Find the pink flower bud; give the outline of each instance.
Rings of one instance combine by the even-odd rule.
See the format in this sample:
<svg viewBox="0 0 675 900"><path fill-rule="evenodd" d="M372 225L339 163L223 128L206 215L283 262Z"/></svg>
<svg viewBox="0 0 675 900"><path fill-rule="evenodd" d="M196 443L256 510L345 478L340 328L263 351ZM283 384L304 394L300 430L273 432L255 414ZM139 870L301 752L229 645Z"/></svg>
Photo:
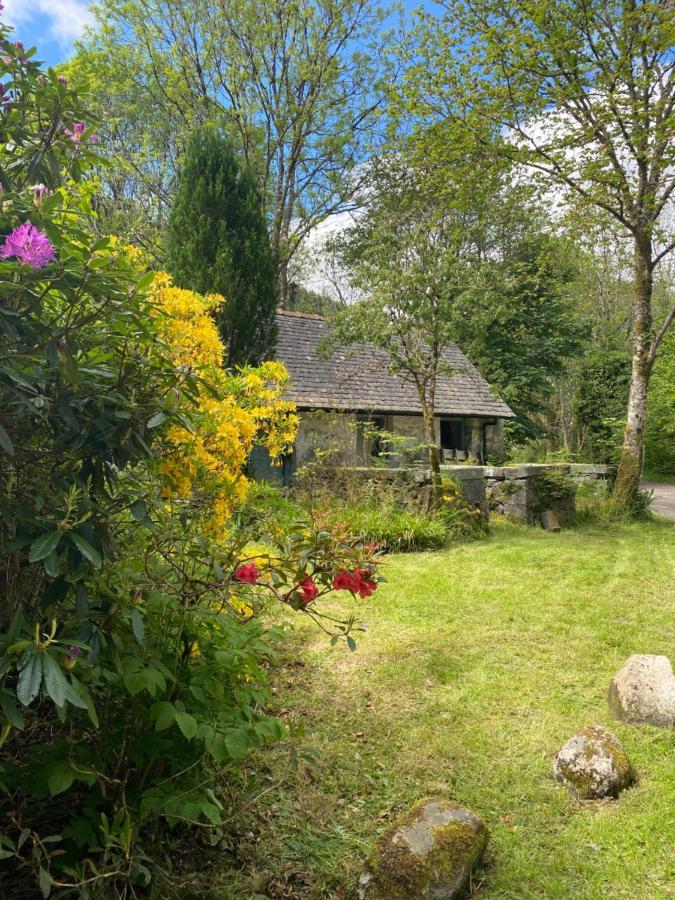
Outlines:
<svg viewBox="0 0 675 900"><path fill-rule="evenodd" d="M40 183L33 186L32 189L34 202L37 207L41 207L43 199L49 194L49 190L44 184Z"/></svg>

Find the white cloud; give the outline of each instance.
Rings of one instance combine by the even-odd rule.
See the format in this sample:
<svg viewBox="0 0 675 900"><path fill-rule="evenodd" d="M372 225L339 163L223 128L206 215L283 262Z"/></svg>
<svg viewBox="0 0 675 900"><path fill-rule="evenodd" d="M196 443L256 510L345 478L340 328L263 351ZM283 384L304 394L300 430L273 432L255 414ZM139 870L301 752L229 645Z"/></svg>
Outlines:
<svg viewBox="0 0 675 900"><path fill-rule="evenodd" d="M86 25L91 24L93 18L89 9L88 0L19 0L4 0L5 6L3 17L8 24L23 27L24 33L27 26L35 32L42 31L42 37L47 36L63 46L69 45L81 35ZM38 42L38 36L36 32L34 43Z"/></svg>

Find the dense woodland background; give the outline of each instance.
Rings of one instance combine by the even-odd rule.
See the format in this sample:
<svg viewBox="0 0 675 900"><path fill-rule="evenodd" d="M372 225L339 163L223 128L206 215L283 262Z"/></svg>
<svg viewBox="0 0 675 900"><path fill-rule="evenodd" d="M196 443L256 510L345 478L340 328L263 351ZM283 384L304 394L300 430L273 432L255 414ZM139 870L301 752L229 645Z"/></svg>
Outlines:
<svg viewBox="0 0 675 900"><path fill-rule="evenodd" d="M142 248L155 265L168 268L185 287L221 291L249 329L254 318L262 323L236 348L230 323L230 360L255 359L274 342L270 313L274 304L331 314L349 299L394 296L393 274L407 251L427 260L425 276L434 279L446 310L445 336L454 338L519 416L508 432L513 459L570 459L618 462L630 380L634 314L631 234L607 211L574 197L523 158L503 153L503 135L488 114L492 100L476 81L471 114L484 116L479 126L448 112L465 101L461 66L471 64L451 42L463 27L424 13L402 16L368 0L325 0L295 4L242 1L227 4L170 0L130 0L122 5L104 0L94 6L97 23L64 70L74 83L88 88L105 142L108 166L101 170L100 225ZM647 467L673 473L673 340L668 337L660 348L650 391L646 452ZM657 330L672 308L673 260L666 255L654 273L653 321ZM549 27L552 60L568 13L574 40L586 39L574 15L586 4L561 4ZM239 199L246 193L267 224L268 250L254 239ZM207 140L220 141L222 173L195 163ZM672 239L672 197L661 217L660 246ZM276 273L277 290L257 288L263 259ZM670 91L666 33L662 73L647 73ZM455 68L438 64L443 46L457 62ZM619 131L632 111L615 107ZM328 240L317 238L317 224L330 223ZM522 3L523 22L537 5ZM531 95L532 122L542 112ZM622 44L626 66L633 50ZM594 77L604 78L603 59ZM583 140L574 153L587 154ZM231 262L213 264L217 254ZM465 8L458 20L468 27Z"/></svg>

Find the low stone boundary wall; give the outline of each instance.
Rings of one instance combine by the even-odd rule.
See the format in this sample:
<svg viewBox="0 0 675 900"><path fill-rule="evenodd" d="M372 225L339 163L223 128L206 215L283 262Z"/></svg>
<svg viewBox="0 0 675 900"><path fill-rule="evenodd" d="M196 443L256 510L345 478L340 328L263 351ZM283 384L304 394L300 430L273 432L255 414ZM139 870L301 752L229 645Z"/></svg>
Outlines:
<svg viewBox="0 0 675 900"><path fill-rule="evenodd" d="M489 507L486 489L485 467L481 466L461 465L442 465L441 470L442 474L450 475L459 486L463 497L467 502L480 509L485 520L489 520Z"/></svg>
<svg viewBox="0 0 675 900"><path fill-rule="evenodd" d="M601 480L612 482L616 471L615 467L598 465L574 464L525 464L504 466L441 465L441 473L452 478L459 486L465 501L480 509L486 521L491 510L497 512L518 523L538 524L545 510L552 510L561 526L570 523L576 512L575 485ZM336 496L348 499L356 483L370 483L374 490L394 490L407 505L424 508L428 501L431 481L429 470L424 468L384 467L344 467L334 470L330 488Z"/></svg>
<svg viewBox="0 0 675 900"><path fill-rule="evenodd" d="M575 485L570 476L568 465L529 464L520 466L506 467L486 467L486 491L490 508L500 513L513 521L531 525L541 521L542 514L547 510L552 510L561 526L567 524L573 519L576 512Z"/></svg>
<svg viewBox="0 0 675 900"><path fill-rule="evenodd" d="M513 466L443 466L442 470L459 482L468 492L465 497L475 503L481 492L478 481L482 480L483 497L488 508L504 515L513 521L528 524L538 523L546 510L552 510L562 526L569 523L575 515L576 509L574 485L596 480L613 481L616 469L610 466L575 464L524 464ZM469 470L465 476L461 470Z"/></svg>

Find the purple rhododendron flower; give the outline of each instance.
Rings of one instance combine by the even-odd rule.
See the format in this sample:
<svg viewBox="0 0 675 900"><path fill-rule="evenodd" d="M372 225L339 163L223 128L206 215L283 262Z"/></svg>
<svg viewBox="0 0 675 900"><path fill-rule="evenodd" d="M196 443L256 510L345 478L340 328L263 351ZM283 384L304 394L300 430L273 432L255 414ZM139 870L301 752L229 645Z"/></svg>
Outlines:
<svg viewBox="0 0 675 900"><path fill-rule="evenodd" d="M64 129L65 134L76 144L80 144L82 138L87 126L83 123L79 122L74 124L72 130L68 129ZM98 142L99 138L97 134L91 134L88 140L92 143Z"/></svg>
<svg viewBox="0 0 675 900"><path fill-rule="evenodd" d="M68 129L64 129L66 135L70 137L73 142L79 144L81 140L82 136L86 130L86 124L79 122L75 123L72 130Z"/></svg>
<svg viewBox="0 0 675 900"><path fill-rule="evenodd" d="M36 269L43 268L55 259L55 249L45 234L28 221L12 231L6 238L0 249L0 258L5 259L12 257L18 257L21 262Z"/></svg>

